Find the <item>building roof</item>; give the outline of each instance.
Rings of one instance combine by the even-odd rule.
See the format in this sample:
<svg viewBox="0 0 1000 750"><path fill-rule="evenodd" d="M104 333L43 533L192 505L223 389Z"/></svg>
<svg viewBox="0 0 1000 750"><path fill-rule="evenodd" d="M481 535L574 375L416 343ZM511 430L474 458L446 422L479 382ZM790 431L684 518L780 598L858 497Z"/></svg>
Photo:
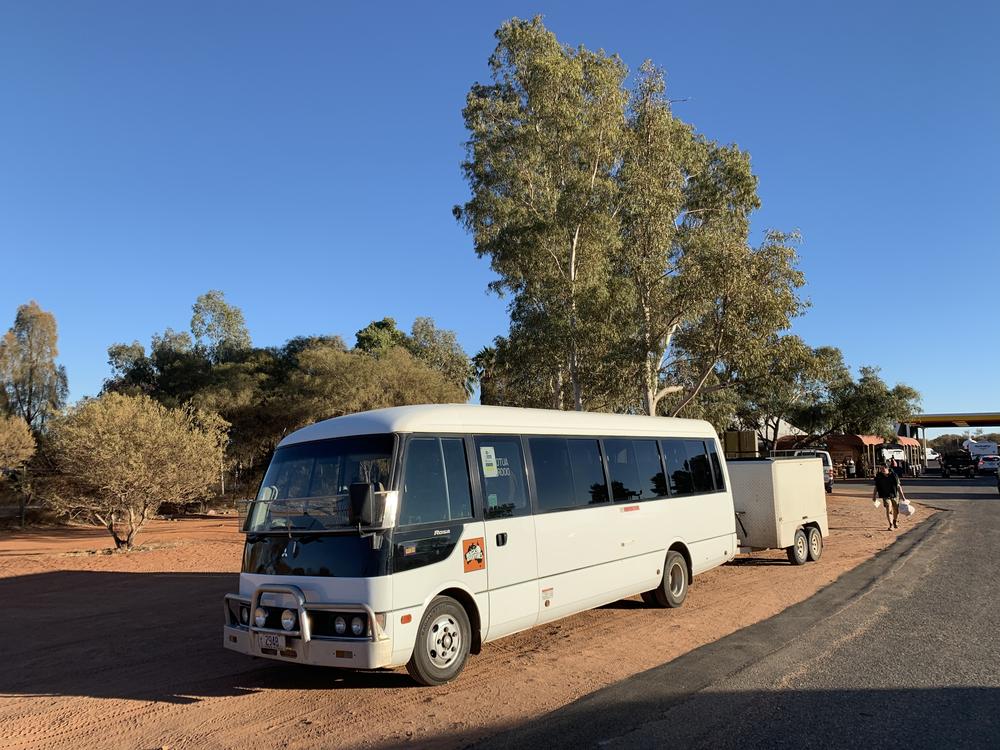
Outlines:
<svg viewBox="0 0 1000 750"><path fill-rule="evenodd" d="M677 435L685 436L716 437L715 429L707 421L662 417L656 417L459 404L434 404L427 405L396 407L353 414L319 422L301 429L285 437L279 445L355 435L416 432L505 434L564 434L603 435L626 434L639 436L662 437Z"/></svg>
<svg viewBox="0 0 1000 750"><path fill-rule="evenodd" d="M843 443L867 446L881 445L885 442L882 437L871 435L843 434L831 435L827 438L828 443Z"/></svg>
<svg viewBox="0 0 1000 750"><path fill-rule="evenodd" d="M904 436L897 436L894 441L900 445L905 446L920 447L920 442L916 439Z"/></svg>
<svg viewBox="0 0 1000 750"><path fill-rule="evenodd" d="M985 412L981 413L961 413L927 414L917 415L905 421L906 424L927 427L975 427L1000 426L1000 412Z"/></svg>

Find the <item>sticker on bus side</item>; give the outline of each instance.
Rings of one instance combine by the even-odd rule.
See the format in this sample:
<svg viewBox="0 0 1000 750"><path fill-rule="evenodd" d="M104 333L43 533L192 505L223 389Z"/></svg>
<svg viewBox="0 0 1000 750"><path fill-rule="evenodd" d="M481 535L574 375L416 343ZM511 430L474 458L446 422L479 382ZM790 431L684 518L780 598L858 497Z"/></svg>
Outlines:
<svg viewBox="0 0 1000 750"><path fill-rule="evenodd" d="M494 478L498 477L498 470L495 452L494 448L490 446L482 446L480 449L483 474L485 478Z"/></svg>
<svg viewBox="0 0 1000 750"><path fill-rule="evenodd" d="M472 572L482 570L486 567L484 544L484 538L473 538L471 539L463 540L463 556L464 572Z"/></svg>

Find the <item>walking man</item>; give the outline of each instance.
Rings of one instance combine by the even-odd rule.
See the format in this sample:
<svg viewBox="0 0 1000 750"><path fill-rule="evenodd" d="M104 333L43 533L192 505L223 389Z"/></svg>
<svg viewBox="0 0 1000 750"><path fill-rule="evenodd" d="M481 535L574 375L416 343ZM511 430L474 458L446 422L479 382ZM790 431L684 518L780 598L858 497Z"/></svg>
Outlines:
<svg viewBox="0 0 1000 750"><path fill-rule="evenodd" d="M873 494L873 501L880 497L885 508L889 532L898 527L898 504L900 498L905 499L899 478L895 472L890 471L889 467L883 466L879 470L875 478L875 484Z"/></svg>

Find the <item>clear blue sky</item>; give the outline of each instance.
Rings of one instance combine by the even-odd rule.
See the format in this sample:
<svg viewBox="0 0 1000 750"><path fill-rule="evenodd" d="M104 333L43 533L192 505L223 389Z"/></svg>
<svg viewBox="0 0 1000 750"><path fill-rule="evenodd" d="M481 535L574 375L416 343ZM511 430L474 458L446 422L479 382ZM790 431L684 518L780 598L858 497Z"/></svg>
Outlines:
<svg viewBox="0 0 1000 750"><path fill-rule="evenodd" d="M618 52L633 70L648 56L666 69L677 112L708 136L751 151L763 202L754 227L799 228L812 308L794 329L811 343L839 345L852 365L879 364L889 382L904 381L922 390L927 411L1000 408L990 377L1000 369L994 309L1000 287L1000 55L1000 6L990 2L573 3L41 2L7 0L0 7L0 329L10 325L17 305L33 298L56 315L73 398L96 393L107 373L106 347L113 342L142 341L168 326L186 329L195 296L216 287L244 310L256 344L278 344L297 334L338 333L348 339L370 320L391 314L406 328L417 315L430 315L473 353L507 327L505 303L485 292L491 273L450 213L468 195L459 170L465 136L460 111L470 83L486 79L494 29L506 18L540 13L563 42Z"/></svg>

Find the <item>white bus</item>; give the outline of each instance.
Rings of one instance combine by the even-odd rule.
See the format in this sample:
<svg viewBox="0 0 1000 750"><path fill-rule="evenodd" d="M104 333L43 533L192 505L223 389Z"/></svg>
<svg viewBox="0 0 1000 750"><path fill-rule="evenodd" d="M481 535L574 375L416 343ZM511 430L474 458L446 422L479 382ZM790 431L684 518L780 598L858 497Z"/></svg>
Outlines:
<svg viewBox="0 0 1000 750"><path fill-rule="evenodd" d="M367 669L405 665L416 682L432 686L452 680L485 642L639 593L653 607L680 607L693 576L733 559L737 546L734 511L724 460L713 428L704 421L465 405L429 405L386 409L346 416L311 425L285 438L278 447L242 526L246 537L238 594L226 595L224 647L246 654L300 663Z"/></svg>

